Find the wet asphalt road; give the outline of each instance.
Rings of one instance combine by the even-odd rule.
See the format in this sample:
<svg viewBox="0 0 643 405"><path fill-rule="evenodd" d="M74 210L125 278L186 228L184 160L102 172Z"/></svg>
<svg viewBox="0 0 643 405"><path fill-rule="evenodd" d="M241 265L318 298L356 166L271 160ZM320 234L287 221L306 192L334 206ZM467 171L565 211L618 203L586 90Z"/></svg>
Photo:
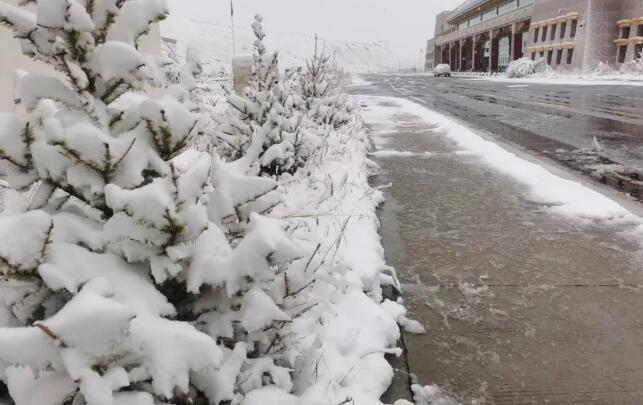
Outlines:
<svg viewBox="0 0 643 405"><path fill-rule="evenodd" d="M508 142L555 161L563 166L588 175L615 188L634 193L634 197L643 200L643 192L637 192L637 188L643 189L643 184L637 181L643 178L643 86L587 85L558 85L500 82L468 78L435 78L424 75L372 75L363 77L373 85L359 90L372 94L404 97L461 120L474 129L482 130L503 141ZM603 148L597 155L591 151L593 136L597 138Z"/></svg>
<svg viewBox="0 0 643 405"><path fill-rule="evenodd" d="M377 184L393 183L385 192L386 202L379 213L387 262L397 269L410 315L427 327L428 335L405 335L406 359L395 366L402 370L388 401L404 396L409 371L421 384L440 384L465 404L643 405L643 291L642 254L639 241L628 235L629 227L584 222L552 214L542 204L530 200L526 187L488 167L475 156L459 153L456 145L433 127L417 117L400 112L391 101L367 101L364 106L376 150L385 152L374 156L381 169ZM358 88L355 93L393 95L385 87L377 85ZM377 103L376 120L369 120L368 109ZM400 156L387 151L414 151L416 155Z"/></svg>

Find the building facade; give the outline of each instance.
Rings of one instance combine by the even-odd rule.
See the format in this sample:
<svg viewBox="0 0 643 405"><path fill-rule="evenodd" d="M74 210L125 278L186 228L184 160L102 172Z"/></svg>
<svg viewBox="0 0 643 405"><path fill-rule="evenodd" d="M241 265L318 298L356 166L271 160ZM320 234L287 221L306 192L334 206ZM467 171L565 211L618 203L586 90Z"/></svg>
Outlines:
<svg viewBox="0 0 643 405"><path fill-rule="evenodd" d="M556 70L591 71L601 62L608 62L617 66L632 60L641 58L643 43L643 0L468 0L451 12L441 13L436 19L434 63L449 63L453 71L482 71L493 72L504 71L511 61L524 56L544 60Z"/></svg>
<svg viewBox="0 0 643 405"><path fill-rule="evenodd" d="M432 71L435 66L434 60L435 44L435 39L430 39L432 40L427 41L426 53L425 58L425 65L424 69L426 73L427 72Z"/></svg>
<svg viewBox="0 0 643 405"><path fill-rule="evenodd" d="M44 63L35 61L23 55L21 51L19 41L13 37L13 32L8 28L0 25L0 51L2 54L0 58L0 112L6 112L14 109L13 90L14 72L18 69L36 73L44 73L57 75L64 79L63 76ZM160 30L158 24L154 24L151 28L150 32L141 38L140 47L147 53L161 55L161 45ZM0 0L2 2L17 6L21 0Z"/></svg>

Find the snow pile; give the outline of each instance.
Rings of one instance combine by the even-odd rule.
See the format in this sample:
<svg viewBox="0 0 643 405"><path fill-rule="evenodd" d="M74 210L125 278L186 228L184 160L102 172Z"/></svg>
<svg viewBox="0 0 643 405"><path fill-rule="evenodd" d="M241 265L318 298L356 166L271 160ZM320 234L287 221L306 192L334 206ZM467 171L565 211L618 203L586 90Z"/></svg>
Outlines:
<svg viewBox="0 0 643 405"><path fill-rule="evenodd" d="M347 103L343 75L322 55L315 55L303 74L284 77L276 70L277 55L266 50L260 15L252 26L256 38L252 85L241 95L227 97L231 112L213 112L199 78L204 67L191 49L181 65L140 53L137 41L150 25L167 17L165 0L116 1L46 0L26 9L0 3L0 20L15 31L25 54L51 65L69 79L18 72L15 113L0 115L0 172L3 188L0 221L0 401L7 392L15 404L136 405L207 403L241 405L268 404L334 405L339 403L376 404L393 376L384 354L397 353L398 322L420 332L399 303L383 300L382 286L399 287L393 269L384 265L375 210L382 196L367 185L374 166L366 157L367 139L354 108ZM158 86L156 99L145 95L150 86Z"/></svg>
<svg viewBox="0 0 643 405"><path fill-rule="evenodd" d="M414 403L410 403L409 401L403 400L396 401L394 405L460 405L462 404L445 393L436 385L422 386L414 383L411 388L413 393Z"/></svg>
<svg viewBox="0 0 643 405"><path fill-rule="evenodd" d="M612 65L606 62L600 62L592 73L583 73L553 70L542 58L534 61L528 58L522 58L510 63L504 76L492 76L487 80L502 81L513 81L517 79L524 82L531 83L558 84L579 84L592 85L596 84L605 85L609 84L620 85L643 85L643 59L635 60L623 64L617 69Z"/></svg>
<svg viewBox="0 0 643 405"><path fill-rule="evenodd" d="M623 64L621 68L621 72L624 74L634 75L638 75L643 76L643 58L638 58L640 59L630 61Z"/></svg>
<svg viewBox="0 0 643 405"><path fill-rule="evenodd" d="M287 357L295 359L294 390L302 396L302 403L307 404L314 398L323 398L323 404L353 403L366 405L376 404L391 382L393 371L383 356L387 353L401 354L395 346L400 333L395 321L404 319L405 310L398 303L383 300L382 285L398 286L394 271L385 265L378 233L378 222L375 210L382 200L382 194L368 185L368 178L376 166L366 158L367 136L363 131L356 131L347 139L347 133L332 130L324 139L324 144L299 172L282 180L285 202L274 214L289 219L294 237L303 249L305 260L294 262L284 275L285 304L289 307L298 308L301 314L287 327L293 337Z"/></svg>
<svg viewBox="0 0 643 405"><path fill-rule="evenodd" d="M548 67L544 60L534 61L528 58L522 58L511 62L507 68L506 72L506 77L511 78L522 78L527 77L533 75L537 73L545 73Z"/></svg>

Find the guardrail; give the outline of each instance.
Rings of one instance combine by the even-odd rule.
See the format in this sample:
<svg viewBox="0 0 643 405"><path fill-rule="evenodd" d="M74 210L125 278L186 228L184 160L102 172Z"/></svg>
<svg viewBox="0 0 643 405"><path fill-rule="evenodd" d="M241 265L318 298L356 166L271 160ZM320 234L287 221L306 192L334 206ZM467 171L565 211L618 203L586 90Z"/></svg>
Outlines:
<svg viewBox="0 0 643 405"><path fill-rule="evenodd" d="M453 72L450 74L454 77L490 77L503 76L506 74L499 72Z"/></svg>

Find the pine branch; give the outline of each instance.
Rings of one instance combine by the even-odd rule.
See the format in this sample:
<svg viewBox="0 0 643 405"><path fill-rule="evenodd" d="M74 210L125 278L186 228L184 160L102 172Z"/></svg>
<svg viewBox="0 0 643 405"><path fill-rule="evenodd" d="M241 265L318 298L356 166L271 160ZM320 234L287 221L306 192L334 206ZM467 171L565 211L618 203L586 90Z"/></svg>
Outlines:
<svg viewBox="0 0 643 405"><path fill-rule="evenodd" d="M59 346L63 348L67 348L68 347L50 328L43 324L39 322L38 322L33 325L38 328L42 331L49 337L56 342Z"/></svg>
<svg viewBox="0 0 643 405"><path fill-rule="evenodd" d="M45 178L44 181L48 181L55 187L65 192L71 196L86 204L88 206L97 210L101 212L105 218L110 218L114 215L114 211L110 207L109 208L103 200L101 203L93 203L88 200L85 196L76 190L71 186L62 184L58 182L52 178Z"/></svg>
<svg viewBox="0 0 643 405"><path fill-rule="evenodd" d="M43 244L38 262L39 265L43 263L47 253L47 251L50 245L53 241L52 238L53 234L54 224L53 220L50 220L50 225L47 231L47 235Z"/></svg>
<svg viewBox="0 0 643 405"><path fill-rule="evenodd" d="M4 152L4 150L0 149L0 160L5 160L12 164L18 168L23 172L28 172L31 168L29 164L23 164L19 162Z"/></svg>
<svg viewBox="0 0 643 405"><path fill-rule="evenodd" d="M131 85L123 79L119 79L117 80L112 80L112 83L108 85L108 86L104 93L100 98L107 106L121 95L131 89ZM118 93L117 92L122 85L126 87L122 92Z"/></svg>

